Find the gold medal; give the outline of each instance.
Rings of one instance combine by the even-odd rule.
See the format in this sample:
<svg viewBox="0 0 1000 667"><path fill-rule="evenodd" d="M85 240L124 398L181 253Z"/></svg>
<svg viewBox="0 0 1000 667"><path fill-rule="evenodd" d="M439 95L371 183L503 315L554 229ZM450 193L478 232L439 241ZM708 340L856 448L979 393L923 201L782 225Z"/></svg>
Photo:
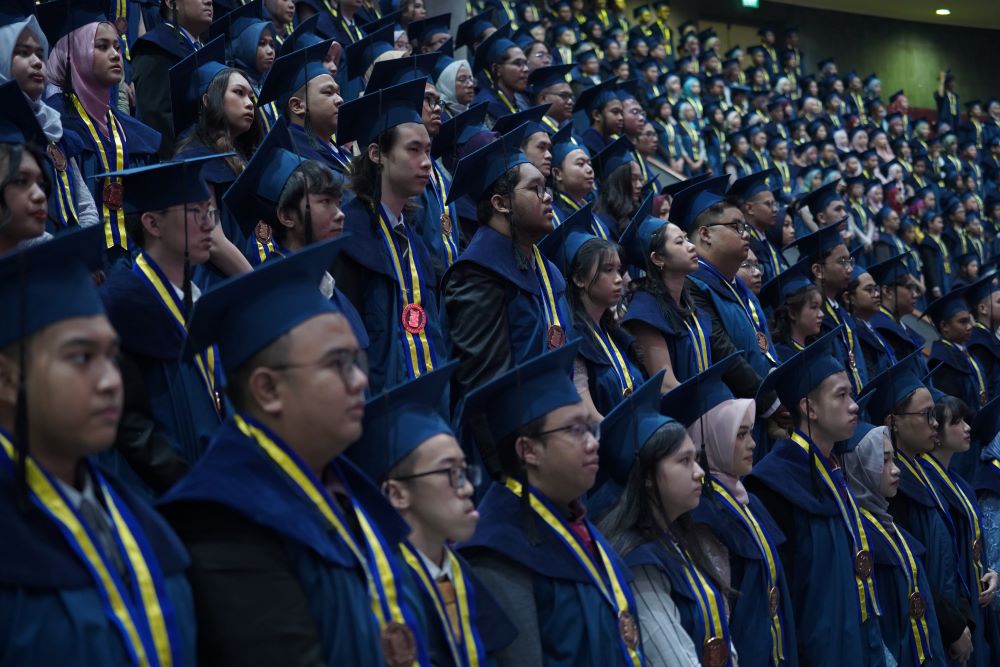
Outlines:
<svg viewBox="0 0 1000 667"><path fill-rule="evenodd" d="M766 335L760 331L756 331L756 338L757 344L759 349L762 354L767 354L769 350L769 347Z"/></svg>
<svg viewBox="0 0 1000 667"><path fill-rule="evenodd" d="M780 596L777 587L772 586L769 590L768 596L769 610L770 617L775 617L778 609Z"/></svg>
<svg viewBox="0 0 1000 667"><path fill-rule="evenodd" d="M637 625L633 617L627 610L622 610L619 615L619 631L621 638L627 647L631 650L637 649L639 638Z"/></svg>
<svg viewBox="0 0 1000 667"><path fill-rule="evenodd" d="M115 22L115 26L120 36L121 35L125 35L128 29L128 25L126 17L121 16L116 18Z"/></svg>
<svg viewBox="0 0 1000 667"><path fill-rule="evenodd" d="M440 219L442 230L444 233L450 236L452 229L452 223L449 212L445 208L445 211L441 214Z"/></svg>
<svg viewBox="0 0 1000 667"><path fill-rule="evenodd" d="M549 349L552 350L559 348L565 343L565 332L562 326L558 325L552 325L548 327L547 334L547 344Z"/></svg>
<svg viewBox="0 0 1000 667"><path fill-rule="evenodd" d="M979 402L981 406L986 404L987 402L987 395L985 391L985 390L979 392L978 396Z"/></svg>
<svg viewBox="0 0 1000 667"><path fill-rule="evenodd" d="M390 621L386 623L381 632L381 646L384 658L388 667L411 667L416 657L416 642L412 630L404 624Z"/></svg>
<svg viewBox="0 0 1000 667"><path fill-rule="evenodd" d="M922 594L918 590L910 594L908 600L909 614L914 619L918 619L923 617L926 611L926 602Z"/></svg>
<svg viewBox="0 0 1000 667"><path fill-rule="evenodd" d="M849 364L852 368L856 368L856 359L853 350L849 350L848 353L848 358Z"/></svg>
<svg viewBox="0 0 1000 667"><path fill-rule="evenodd" d="M56 169L61 172L66 170L67 163L67 159L59 147L55 142L49 142L46 149L46 153L52 161Z"/></svg>
<svg viewBox="0 0 1000 667"><path fill-rule="evenodd" d="M427 321L427 316L426 312L420 304L412 303L405 306L402 312L401 320L404 328L409 334L418 334L424 331Z"/></svg>
<svg viewBox="0 0 1000 667"><path fill-rule="evenodd" d="M729 659L729 648L723 638L717 637L712 637L704 643L702 658L702 663L703 667L724 667L727 663Z"/></svg>
<svg viewBox="0 0 1000 667"><path fill-rule="evenodd" d="M873 563L870 553L866 550L859 550L855 556L854 567L856 577L860 579L867 579L871 574Z"/></svg>
<svg viewBox="0 0 1000 667"><path fill-rule="evenodd" d="M110 180L103 185L102 194L102 204L107 208L114 211L120 210L123 204L124 190L122 183Z"/></svg>
<svg viewBox="0 0 1000 667"><path fill-rule="evenodd" d="M255 236L258 242L266 245L271 241L273 234L272 228L267 223L259 222L255 225L254 232Z"/></svg>

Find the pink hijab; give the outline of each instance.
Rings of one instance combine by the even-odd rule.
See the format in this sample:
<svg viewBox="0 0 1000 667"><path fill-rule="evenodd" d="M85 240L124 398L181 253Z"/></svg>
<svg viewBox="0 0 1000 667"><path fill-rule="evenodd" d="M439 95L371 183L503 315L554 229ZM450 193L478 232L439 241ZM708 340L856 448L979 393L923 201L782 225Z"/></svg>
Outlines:
<svg viewBox="0 0 1000 667"><path fill-rule="evenodd" d="M100 23L95 22L81 27L62 37L51 51L47 65L48 81L60 91L66 91L67 60L71 61L72 83L72 91L76 94L87 113L103 135L108 137L107 115L110 97L110 88L104 86L97 81L93 73L93 55L96 32Z"/></svg>
<svg viewBox="0 0 1000 667"><path fill-rule="evenodd" d="M745 416L749 414L751 419L755 418L755 402L750 399L729 399L711 409L700 419L694 422L688 429L689 435L697 447L700 442L704 444L710 470L716 479L731 492L736 500L745 506L748 502L748 494L740 479L735 475L733 462L736 438L740 426Z"/></svg>

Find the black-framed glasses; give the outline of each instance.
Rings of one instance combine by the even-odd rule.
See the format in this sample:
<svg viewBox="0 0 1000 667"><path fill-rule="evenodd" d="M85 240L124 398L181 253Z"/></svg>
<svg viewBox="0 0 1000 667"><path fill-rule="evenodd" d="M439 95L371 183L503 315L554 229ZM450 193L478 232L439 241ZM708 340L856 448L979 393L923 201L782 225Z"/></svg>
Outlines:
<svg viewBox="0 0 1000 667"><path fill-rule="evenodd" d="M897 416L921 416L927 421L928 425L935 425L937 422L933 408L927 408L929 409L919 412L903 412L893 413Z"/></svg>
<svg viewBox="0 0 1000 667"><path fill-rule="evenodd" d="M740 236L746 235L748 226L746 222L732 222L730 223L713 223L706 226L720 226L733 228L736 233Z"/></svg>
<svg viewBox="0 0 1000 667"><path fill-rule="evenodd" d="M547 188L543 185L534 185L536 186L518 187L514 188L517 190L521 190L531 192L537 196L539 200L543 200L547 193Z"/></svg>
<svg viewBox="0 0 1000 667"><path fill-rule="evenodd" d="M601 432L600 422L596 422L591 424L578 422L575 422L569 425L533 434L531 437L538 438L558 432L567 432L574 440L581 441L585 438L588 433L599 440Z"/></svg>
<svg viewBox="0 0 1000 667"><path fill-rule="evenodd" d="M289 370L313 367L327 368L337 371L345 385L353 385L356 378L352 374L356 368L367 378L369 371L368 353L362 349L354 350L341 349L330 352L320 359L312 362L277 364L268 367L274 370Z"/></svg>
<svg viewBox="0 0 1000 667"><path fill-rule="evenodd" d="M425 94L424 99L424 103L427 107L432 109L441 106L441 98L435 95Z"/></svg>
<svg viewBox="0 0 1000 667"><path fill-rule="evenodd" d="M558 97L564 101L564 102L568 102L574 98L574 94L570 91L564 91L562 92L551 92L547 94L552 95Z"/></svg>
<svg viewBox="0 0 1000 667"><path fill-rule="evenodd" d="M468 482L474 487L478 487L482 480L482 470L480 466L473 464L457 466L392 478L398 481L405 481L434 475L447 474L449 477L449 484L454 490L459 490Z"/></svg>

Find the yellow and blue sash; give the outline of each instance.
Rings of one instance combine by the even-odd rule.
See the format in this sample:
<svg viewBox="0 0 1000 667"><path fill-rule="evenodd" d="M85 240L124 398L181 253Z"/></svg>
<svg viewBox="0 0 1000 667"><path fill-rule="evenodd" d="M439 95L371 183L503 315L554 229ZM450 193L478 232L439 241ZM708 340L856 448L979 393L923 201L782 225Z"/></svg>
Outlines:
<svg viewBox="0 0 1000 667"><path fill-rule="evenodd" d="M498 84L494 86L494 91L498 99L507 107L511 114L515 114L518 113L518 108L503 91Z"/></svg>
<svg viewBox="0 0 1000 667"><path fill-rule="evenodd" d="M114 148L114 164L112 165L99 132L77 96L73 94L70 99L79 117L86 127L104 172L122 171L128 163L128 159L125 133L110 108L107 113L110 138ZM116 211L108 208L101 197L101 218L104 224L107 248L120 247L129 250L128 238L125 229L125 216L123 207ZM121 178L115 178L114 181L120 183Z"/></svg>
<svg viewBox="0 0 1000 667"><path fill-rule="evenodd" d="M552 286L545 260L536 246L532 245L535 261L536 272L541 288L541 292L540 296L542 299L545 318L547 328L554 326L563 327L559 314L558 301Z"/></svg>
<svg viewBox="0 0 1000 667"><path fill-rule="evenodd" d="M769 595L771 590L778 587L778 570L780 561L768 535L748 507L739 503L725 487L713 479L711 483L713 490L722 501L727 510L736 517L752 536L767 565L765 580L765 590ZM770 630L772 645L771 655L773 664L776 666L786 659L783 652L783 633L779 615L777 611L770 619Z"/></svg>
<svg viewBox="0 0 1000 667"><path fill-rule="evenodd" d="M404 223L403 228L410 250L406 253L407 267L405 271L384 210L380 205L379 212L379 226L395 275L403 308L413 303L423 308L421 289L421 273L417 258L417 249L414 238L408 226ZM410 333L400 324L399 329L406 354L408 377L414 379L434 369L437 362L436 353L427 334L427 326L417 333ZM425 307L425 311L429 325L431 314Z"/></svg>
<svg viewBox="0 0 1000 667"><path fill-rule="evenodd" d="M834 306L829 299L824 299L824 310L834 323L835 328L843 325L843 342L847 348L849 357L846 369L849 373L855 395L859 397L863 389L863 383L857 365L855 350L855 337L853 326L847 321L841 319L838 315L839 308ZM855 359L854 364L850 363L850 359Z"/></svg>
<svg viewBox="0 0 1000 667"><path fill-rule="evenodd" d="M634 381L630 372L624 356L610 335L600 326L589 325L592 335L604 355L608 359L616 374L623 396L629 396L634 390Z"/></svg>
<svg viewBox="0 0 1000 667"><path fill-rule="evenodd" d="M977 387L979 396L983 397L987 397L987 388L984 370L974 356L965 349L960 349L953 343L947 339L941 338L941 342L945 345L961 353L966 360L976 379Z"/></svg>
<svg viewBox="0 0 1000 667"><path fill-rule="evenodd" d="M707 647L710 641L723 641L727 656L726 665L731 665L731 641L723 597L713 584L695 565L689 553L671 540L671 544L680 558L685 579L692 597L696 602L697 615L703 630L703 636L700 643L701 647ZM692 637L697 647L699 639ZM703 662L708 656L702 656Z"/></svg>
<svg viewBox="0 0 1000 667"><path fill-rule="evenodd" d="M381 631L390 623L406 625L412 632L418 646L418 658L415 664L424 665L429 664L421 634L409 608L405 606L397 583L400 579L400 573L391 549L379 532L375 529L365 509L351 497L351 504L359 527L364 537L364 549L356 539L340 509L323 486L291 450L272 438L248 418L236 414L233 421L240 432L255 442L269 459L284 473L288 480L324 517L337 535L351 551L364 571L372 612Z"/></svg>
<svg viewBox="0 0 1000 667"><path fill-rule="evenodd" d="M131 271L144 279L165 309L169 312L181 331L182 336L186 336L187 328L183 305L175 290L154 262L140 251L136 258ZM205 384L211 400L218 414L222 415L221 389L224 385L221 366L218 362L218 348L213 345L204 352L194 356L195 364Z"/></svg>
<svg viewBox="0 0 1000 667"><path fill-rule="evenodd" d="M459 252L455 232L458 221L457 211L454 204L445 204L448 194L444 178L437 166L432 161L432 171L431 186L440 211L447 214L452 222L447 230L441 224L441 236L446 255L446 263L449 268L458 256Z"/></svg>
<svg viewBox="0 0 1000 667"><path fill-rule="evenodd" d="M923 595L918 586L918 572L917 563L906 541L894 527L892 535L886 529L868 510L861 508L861 512L871 526L877 530L890 545L897 562L907 581L907 599L914 593ZM903 612L910 622L910 635L918 658L919 664L923 664L933 654L926 615L915 618L907 612Z"/></svg>
<svg viewBox="0 0 1000 667"><path fill-rule="evenodd" d="M710 365L709 357L710 353L708 341L696 313L692 311L688 319L683 320L684 325L688 332L689 337L695 357L696 366L699 373L706 371Z"/></svg>
<svg viewBox="0 0 1000 667"><path fill-rule="evenodd" d="M774 366L779 364L771 350L770 336L766 333L766 321L758 311L751 298L740 281L736 280L731 282L716 269L700 258L698 260L699 266L703 268L718 279L731 293L742 307L750 323L757 333L763 334L768 342L768 351L763 354Z"/></svg>
<svg viewBox="0 0 1000 667"><path fill-rule="evenodd" d="M770 256L771 263L774 268L775 274L776 276L782 272L782 265L776 250L769 240L761 236L759 232L753 227L748 225L747 229L751 237L756 241L763 244L767 249Z"/></svg>
<svg viewBox="0 0 1000 667"><path fill-rule="evenodd" d="M459 624L461 636L455 637L445 603L438 588L422 560L411 545L404 543L399 546L404 559L432 601L442 626L454 663L458 667L478 667L486 663L486 652L479 633L473 622L475 609L474 591L470 588L457 558L454 554L450 554L450 572L455 591Z"/></svg>
<svg viewBox="0 0 1000 667"><path fill-rule="evenodd" d="M595 236L604 240L608 240L608 233L603 223L599 221L596 215L592 213L591 231ZM572 211L575 212L582 208L582 204L578 203L565 193L561 191L556 191L556 195L562 204ZM559 219L555 208L553 206L553 213L554 227L558 227L564 221Z"/></svg>
<svg viewBox="0 0 1000 667"><path fill-rule="evenodd" d="M121 634L126 648L134 664L143 666L168 667L178 661L180 641L172 607L165 591L165 581L156 557L146 540L141 528L127 506L105 481L97 468L85 463L94 483L104 500L113 525L114 538L131 585L125 584L91 528L63 493L55 479L29 456L26 462L27 480L31 501L55 524L70 547L89 572L102 599L105 615ZM19 456L10 440L0 431L0 446L4 454L3 460L13 469Z"/></svg>
<svg viewBox="0 0 1000 667"><path fill-rule="evenodd" d="M824 455L801 433L794 431L790 439L802 449L837 503L844 523L850 534L855 552L866 551L870 556L870 549L861 516L851 494L842 481L839 487L834 481L827 466ZM859 602L860 617L862 622L868 621L870 611L876 616L881 614L878 603L873 579L871 574L863 579L855 572ZM813 464L813 453L818 460Z"/></svg>
<svg viewBox="0 0 1000 667"><path fill-rule="evenodd" d="M614 553L604 539L596 530L591 532L595 548L600 558L600 564L589 554L586 547L560 516L558 510L552 508L543 496L528 487L527 491L530 507L566 548L586 573L610 607L616 618L621 618L622 614L629 614L635 619L635 604L625 576L620 572L609 554ZM645 663L640 644L633 649L627 646L624 639L620 638L620 645L628 664L638 667ZM519 482L508 478L505 482L506 488L519 498L525 493L525 488Z"/></svg>
<svg viewBox="0 0 1000 667"><path fill-rule="evenodd" d="M55 177L55 197L57 221L60 227L65 228L79 223L79 217L76 205L76 186L71 177L71 171L74 167L70 163L67 156L65 169L60 170L55 167L55 163L51 160L53 167L53 173Z"/></svg>

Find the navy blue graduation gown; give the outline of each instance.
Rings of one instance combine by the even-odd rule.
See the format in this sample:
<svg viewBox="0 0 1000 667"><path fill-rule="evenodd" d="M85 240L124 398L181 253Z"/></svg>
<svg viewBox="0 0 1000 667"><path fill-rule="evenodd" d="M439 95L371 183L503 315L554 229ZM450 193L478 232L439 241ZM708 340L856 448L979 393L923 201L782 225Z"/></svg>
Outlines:
<svg viewBox="0 0 1000 667"><path fill-rule="evenodd" d="M113 667L134 665L117 625L108 618L103 599L85 565L75 554L56 525L33 504L24 511L19 510L18 490L9 465L0 466L0 593L0 662L11 665L72 665L82 667ZM195 665L195 619L193 598L185 574L190 560L179 540L163 519L110 474L104 473L104 478L135 517L143 533L135 537L145 540L156 557L164 578L164 587L177 631L173 642L176 664Z"/></svg>
<svg viewBox="0 0 1000 667"><path fill-rule="evenodd" d="M883 307L870 318L869 322L887 344L891 347L897 359L901 359L924 346L926 341L915 331L908 327L895 317ZM929 371L925 358L922 354L917 356L917 362L921 369L921 376L926 376Z"/></svg>
<svg viewBox="0 0 1000 667"><path fill-rule="evenodd" d="M1000 340L986 327L977 322L973 327L971 337L967 347L971 354L976 358L986 375L989 395L993 397L1000 395Z"/></svg>
<svg viewBox="0 0 1000 667"><path fill-rule="evenodd" d="M46 223L46 231L55 234L65 229L79 224L79 194L76 179L79 169L71 160L77 157L83 148L82 139L72 132L65 134L54 144L66 159L64 171L58 170L52 157L47 154L42 166L51 181L51 189L48 199L49 218Z"/></svg>
<svg viewBox="0 0 1000 667"><path fill-rule="evenodd" d="M667 345L673 372L678 381L682 382L698 374L703 368L699 368L696 349L683 319L674 307L665 303L659 298L645 290L639 290L634 293L622 324L640 322L655 329L662 334ZM709 366L711 362L709 345L712 323L705 312L696 309L695 313L704 335L705 351L708 355Z"/></svg>
<svg viewBox="0 0 1000 667"><path fill-rule="evenodd" d="M772 637L769 606L768 565L749 529L725 504L718 494L706 492L691 517L695 523L706 526L728 551L730 571L730 585L736 593L735 600L731 600L730 631L741 665L772 665ZM750 495L747 507L757 520L770 544L776 560L777 576L776 587L779 593L778 617L782 634L782 643L785 660L779 664L790 667L798 664L795 623L792 600L778 550L786 539L763 505L755 496Z"/></svg>
<svg viewBox="0 0 1000 667"><path fill-rule="evenodd" d="M577 322L575 327L581 334L581 342L578 355L583 358L588 374L588 385L591 397L598 411L603 415L607 414L624 399L624 392L618 372L588 324ZM624 330L617 328L610 333L610 338L618 348L625 362L625 370L631 378L633 387L638 387L643 381L643 374L632 361L631 354L634 339Z"/></svg>
<svg viewBox="0 0 1000 667"><path fill-rule="evenodd" d="M868 372L861 346L859 331L859 326L852 316L842 307L834 309L829 303L829 299L823 303L825 316L822 321L822 334L828 333L841 324L845 327L835 342L834 349L837 356L841 361L847 371L857 397L872 375ZM852 358L860 382L856 381L851 366ZM835 313L837 322L831 312Z"/></svg>
<svg viewBox="0 0 1000 667"><path fill-rule="evenodd" d="M928 364L934 371L934 384L936 389L960 399L975 413L981 405L979 377L972 367L969 360L962 351L951 345L947 345L941 339L932 343ZM978 442L973 444L969 451L954 455L951 464L951 469L957 471L965 480L972 481L979 454ZM989 399L988 384L988 377L983 371L982 379L987 388L986 398Z"/></svg>
<svg viewBox="0 0 1000 667"><path fill-rule="evenodd" d="M517 109L513 111L501 100L494 89L490 86L481 86L470 107L484 102L487 103L487 115L490 126L500 118L516 113ZM516 106L516 101L512 101Z"/></svg>
<svg viewBox="0 0 1000 667"><path fill-rule="evenodd" d="M435 280L438 284L447 270L457 259L459 254L459 245L458 212L455 203L442 206L451 185L451 181L438 166L434 165L431 180L420 195L420 209L415 212L414 219L415 228L429 251L435 274ZM449 214L453 244L447 244L443 236L444 228L441 219L445 207ZM443 193L439 190L442 183L444 187Z"/></svg>
<svg viewBox="0 0 1000 667"><path fill-rule="evenodd" d="M525 531L525 509L521 500L502 484L496 483L490 486L478 508L480 517L476 532L469 541L458 546L460 551L476 568L476 556L499 558L511 561L530 573L545 664L568 667L582 665L629 665L621 648L617 617L584 569L541 519L536 520L537 540L530 538ZM625 578L629 577L628 569L613 551L608 554ZM586 525L592 534L598 531L588 520Z"/></svg>
<svg viewBox="0 0 1000 667"><path fill-rule="evenodd" d="M305 131L303 127L289 122L287 126L296 150L302 158L316 160L333 170L338 181L344 186L343 199L344 205L353 198L355 193L347 188L348 178L347 176L352 158L351 154L338 147L334 148L328 143L321 143L316 136Z"/></svg>
<svg viewBox="0 0 1000 667"><path fill-rule="evenodd" d="M868 321L856 318L856 331L862 354L869 377L874 378L892 366L897 360L894 349Z"/></svg>
<svg viewBox="0 0 1000 667"><path fill-rule="evenodd" d="M331 667L346 665L381 665L383 660L378 623L372 612L364 569L353 553L311 501L291 484L285 474L256 443L245 436L232 421L227 421L219 430L209 450L196 467L161 500L160 507L168 513L190 505L196 507L218 505L273 533L284 546L296 578L306 599L322 649L322 663ZM347 459L341 457L330 463L329 469L338 475L347 493L357 500L372 519L372 528L380 533L388 544L399 544L410 530L370 480ZM424 638L426 625L416 588L397 552L393 552L394 569L403 575L397 582L397 590ZM211 641L211 637L202 637L202 641Z"/></svg>
<svg viewBox="0 0 1000 667"><path fill-rule="evenodd" d="M855 551L851 537L834 497L813 472L809 458L800 446L787 439L777 441L745 481L749 490L757 495L775 520L787 541L779 547L791 596L795 619L799 661L803 664L832 667L885 665L877 617L870 611L866 622L861 621L857 580L854 571Z"/></svg>
<svg viewBox="0 0 1000 667"><path fill-rule="evenodd" d="M762 271L762 283L768 282L780 272L786 270L788 266L780 250L776 249L769 239L762 233L751 227L748 228L750 246L758 260Z"/></svg>
<svg viewBox="0 0 1000 667"><path fill-rule="evenodd" d="M580 136L580 140L589 151L591 156L595 156L612 142L605 137L593 127L588 127Z"/></svg>

